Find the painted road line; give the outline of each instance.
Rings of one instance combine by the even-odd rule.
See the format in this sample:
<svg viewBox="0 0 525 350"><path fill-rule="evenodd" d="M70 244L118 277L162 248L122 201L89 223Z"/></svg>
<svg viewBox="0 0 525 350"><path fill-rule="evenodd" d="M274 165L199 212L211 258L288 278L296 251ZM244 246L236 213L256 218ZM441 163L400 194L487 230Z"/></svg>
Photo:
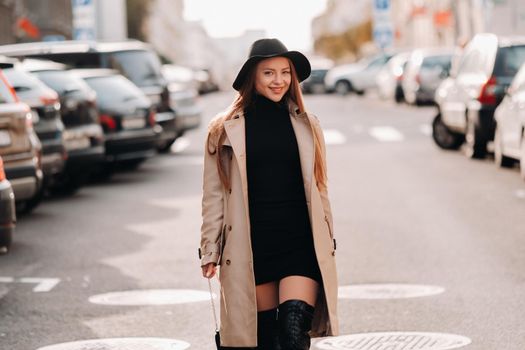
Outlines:
<svg viewBox="0 0 525 350"><path fill-rule="evenodd" d="M21 283L37 284L33 289L34 292L48 292L52 290L59 282L60 284L60 279L56 278L20 278L19 281Z"/></svg>
<svg viewBox="0 0 525 350"><path fill-rule="evenodd" d="M121 350L123 349L130 350L183 350L190 347L189 343L180 340L163 338L147 338L132 337L128 338L118 338L96 339L62 343L38 348L37 350L93 350L97 349L102 350Z"/></svg>
<svg viewBox="0 0 525 350"><path fill-rule="evenodd" d="M204 291L180 289L163 289L161 290L135 290L115 292L91 296L89 299L90 303L105 305L135 306L148 305L169 305L184 304L211 300L209 291ZM212 297L216 298L215 293Z"/></svg>
<svg viewBox="0 0 525 350"><path fill-rule="evenodd" d="M521 189L515 191L515 196L520 199L525 199L525 190Z"/></svg>
<svg viewBox="0 0 525 350"><path fill-rule="evenodd" d="M323 129L324 139L325 137L325 143L328 145L337 145L346 143L346 137L339 131L335 129Z"/></svg>
<svg viewBox="0 0 525 350"><path fill-rule="evenodd" d="M404 135L396 129L392 127L386 126L380 126L376 127L369 128L369 134L376 139L382 142L396 142L404 140Z"/></svg>
<svg viewBox="0 0 525 350"><path fill-rule="evenodd" d="M33 288L33 292L48 292L52 290L61 280L57 278L35 278L31 277L15 279L16 278L10 277L0 276L0 283L19 283L38 284Z"/></svg>
<svg viewBox="0 0 525 350"><path fill-rule="evenodd" d="M340 299L397 299L412 298L436 295L444 292L445 288L437 286L425 285L399 284L364 284L360 285L340 286L338 295Z"/></svg>
<svg viewBox="0 0 525 350"><path fill-rule="evenodd" d="M440 333L416 332L380 332L376 333L366 333L346 335L323 339L315 343L314 349L323 350L378 350L382 349L395 350L447 350L460 348L470 344L472 341L468 338L460 335Z"/></svg>
<svg viewBox="0 0 525 350"><path fill-rule="evenodd" d="M180 137L176 139L171 148L171 152L174 153L179 153L183 151L190 145L190 141L188 138L184 137Z"/></svg>

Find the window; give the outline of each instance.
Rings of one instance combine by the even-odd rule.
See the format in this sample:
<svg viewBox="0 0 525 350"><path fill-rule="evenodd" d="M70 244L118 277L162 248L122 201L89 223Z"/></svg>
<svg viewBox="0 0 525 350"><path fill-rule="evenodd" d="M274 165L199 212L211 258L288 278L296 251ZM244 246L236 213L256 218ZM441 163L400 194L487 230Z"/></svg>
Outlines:
<svg viewBox="0 0 525 350"><path fill-rule="evenodd" d="M161 64L159 58L154 52L145 50L136 50L132 51L124 51L111 53L109 59L110 67L119 70L124 75L138 86L142 87L147 86L154 86L163 85L164 83L161 73Z"/></svg>
<svg viewBox="0 0 525 350"><path fill-rule="evenodd" d="M140 90L132 83L121 75L111 75L113 76L95 77L86 79L87 84L97 92L97 102L101 105L107 105L112 104L116 105L129 102L129 101L143 98L148 101Z"/></svg>
<svg viewBox="0 0 525 350"><path fill-rule="evenodd" d="M69 72L65 71L55 71L39 71L33 73L47 85L61 95L67 92L79 90L85 90L89 89L86 83L81 79L76 77Z"/></svg>
<svg viewBox="0 0 525 350"><path fill-rule="evenodd" d="M512 46L500 48L497 55L494 70L494 75L501 77L513 77L517 73L521 66L525 61L525 45L521 46Z"/></svg>

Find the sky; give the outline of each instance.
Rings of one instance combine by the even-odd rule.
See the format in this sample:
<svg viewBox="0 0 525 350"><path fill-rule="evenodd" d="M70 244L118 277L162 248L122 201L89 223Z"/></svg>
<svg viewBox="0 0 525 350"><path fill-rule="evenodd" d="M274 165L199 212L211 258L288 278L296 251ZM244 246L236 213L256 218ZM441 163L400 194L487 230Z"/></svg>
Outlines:
<svg viewBox="0 0 525 350"><path fill-rule="evenodd" d="M284 43L289 50L297 50L306 51L312 48L311 29L311 20L325 10L327 0L184 0L184 16L186 20L200 20L210 36L215 37L225 37L238 36L248 29L265 29L268 37L276 37Z"/></svg>

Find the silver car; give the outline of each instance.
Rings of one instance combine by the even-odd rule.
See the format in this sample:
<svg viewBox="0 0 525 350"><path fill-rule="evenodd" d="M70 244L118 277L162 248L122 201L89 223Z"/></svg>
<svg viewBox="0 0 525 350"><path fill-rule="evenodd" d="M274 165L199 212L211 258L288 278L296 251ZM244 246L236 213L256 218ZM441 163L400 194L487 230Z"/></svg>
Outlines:
<svg viewBox="0 0 525 350"><path fill-rule="evenodd" d="M496 128L495 132L494 145L495 156L494 157L496 164L501 167L512 167L516 161L520 161L520 170L521 176L525 181L525 65L524 64L516 75L506 93L502 101L495 111Z"/></svg>
<svg viewBox="0 0 525 350"><path fill-rule="evenodd" d="M416 49L411 54L404 71L402 85L404 97L407 103L418 105L433 103L436 90L441 82L448 76L453 55L453 49Z"/></svg>

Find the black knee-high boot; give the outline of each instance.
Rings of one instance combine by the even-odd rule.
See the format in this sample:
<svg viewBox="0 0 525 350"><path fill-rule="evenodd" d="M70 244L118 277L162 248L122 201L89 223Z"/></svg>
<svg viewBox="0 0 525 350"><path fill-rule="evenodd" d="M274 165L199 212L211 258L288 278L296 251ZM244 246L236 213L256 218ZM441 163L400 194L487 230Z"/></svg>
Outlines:
<svg viewBox="0 0 525 350"><path fill-rule="evenodd" d="M257 350L280 350L278 347L278 334L277 313L277 309L275 308L270 310L258 312L258 324L257 331L258 345Z"/></svg>
<svg viewBox="0 0 525 350"><path fill-rule="evenodd" d="M310 330L313 317L314 308L303 301L299 300L289 300L279 305L279 337L281 350L308 350L310 347L310 337L308 333Z"/></svg>

